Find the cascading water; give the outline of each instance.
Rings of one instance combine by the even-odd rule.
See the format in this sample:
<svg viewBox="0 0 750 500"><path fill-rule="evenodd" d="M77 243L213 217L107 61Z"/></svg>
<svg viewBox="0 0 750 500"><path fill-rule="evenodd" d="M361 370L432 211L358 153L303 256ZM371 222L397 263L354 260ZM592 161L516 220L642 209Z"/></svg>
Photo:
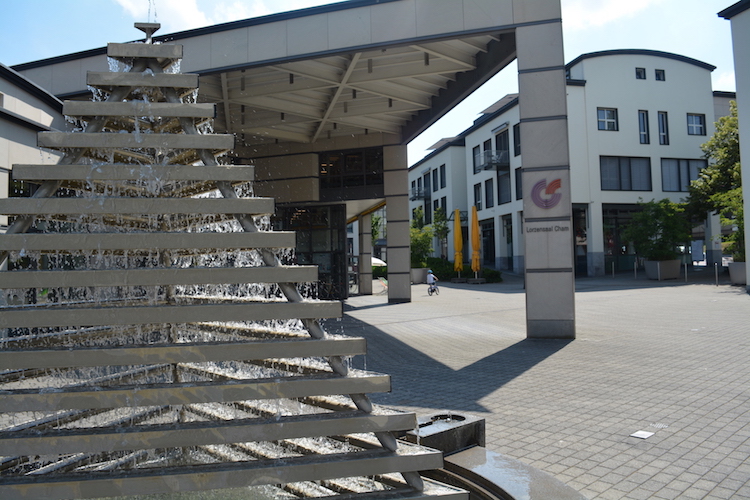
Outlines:
<svg viewBox="0 0 750 500"><path fill-rule="evenodd" d="M415 416L373 408L365 393L390 390L388 376L351 370L349 357L364 354L365 340L325 334L317 319L341 316L341 304L304 297L318 273L315 267L282 265L294 243L293 234L270 231L271 200L252 197L252 167L220 164L215 157L233 146L232 136L211 133L212 105L196 103L197 76L179 73L180 46L151 43L157 24L136 24L148 35L144 44L109 44L112 73L89 73L93 102L66 102L64 112L71 117L71 132L40 133L40 145L65 152L56 167L14 165L14 177L42 183L33 199L0 200L1 211L17 218L0 241L0 251L8 269L2 273L3 298L0 331L0 498L89 498L263 486L262 493L283 498L377 493L387 497L464 494L450 488L423 481L416 471L441 467L443 457L438 452L395 442L394 433L416 427Z"/></svg>

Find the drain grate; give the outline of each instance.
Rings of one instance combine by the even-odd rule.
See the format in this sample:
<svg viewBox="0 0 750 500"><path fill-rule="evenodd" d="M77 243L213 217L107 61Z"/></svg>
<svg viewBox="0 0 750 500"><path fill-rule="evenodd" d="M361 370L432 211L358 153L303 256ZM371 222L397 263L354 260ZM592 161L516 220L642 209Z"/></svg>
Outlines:
<svg viewBox="0 0 750 500"><path fill-rule="evenodd" d="M662 423L653 423L649 426L660 429L665 429L669 427L669 425Z"/></svg>

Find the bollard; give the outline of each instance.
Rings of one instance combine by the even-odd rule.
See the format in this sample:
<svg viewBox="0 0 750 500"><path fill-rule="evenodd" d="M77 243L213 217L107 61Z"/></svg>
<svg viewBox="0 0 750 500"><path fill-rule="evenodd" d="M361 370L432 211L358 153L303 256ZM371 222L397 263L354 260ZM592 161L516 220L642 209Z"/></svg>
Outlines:
<svg viewBox="0 0 750 500"><path fill-rule="evenodd" d="M719 283L718 280L718 263L716 263L714 264L715 270L715 284L718 288Z"/></svg>

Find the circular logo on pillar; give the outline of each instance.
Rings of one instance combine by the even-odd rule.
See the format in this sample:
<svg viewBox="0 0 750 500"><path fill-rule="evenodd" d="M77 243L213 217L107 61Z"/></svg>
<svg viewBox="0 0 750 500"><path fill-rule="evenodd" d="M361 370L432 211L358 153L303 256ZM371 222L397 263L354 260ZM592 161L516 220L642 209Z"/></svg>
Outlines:
<svg viewBox="0 0 750 500"><path fill-rule="evenodd" d="M532 200L538 207L547 209L555 207L560 201L562 197L561 193L557 192L561 187L561 179L558 178L547 184L546 179L538 182L532 187L531 194Z"/></svg>

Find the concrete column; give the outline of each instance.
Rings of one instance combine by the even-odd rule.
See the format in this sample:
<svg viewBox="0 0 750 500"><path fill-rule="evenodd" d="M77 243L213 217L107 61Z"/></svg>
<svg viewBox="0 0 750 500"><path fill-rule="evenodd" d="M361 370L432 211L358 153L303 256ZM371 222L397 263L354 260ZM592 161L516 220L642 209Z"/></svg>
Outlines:
<svg viewBox="0 0 750 500"><path fill-rule="evenodd" d="M387 229L388 287L388 303L402 303L411 301L410 257L410 236L409 232L410 220L408 194L408 171L406 146L385 146L383 150Z"/></svg>
<svg viewBox="0 0 750 500"><path fill-rule="evenodd" d="M516 38L519 80L519 109L523 146L523 196L524 218L527 338L550 338L575 339L573 230L567 124L566 87L561 22L518 27L515 33Z"/></svg>
<svg viewBox="0 0 750 500"><path fill-rule="evenodd" d="M372 237L371 214L367 214L359 218L359 260L358 271L359 293L363 295L371 295L373 287L372 276L372 262L371 258L372 252Z"/></svg>

